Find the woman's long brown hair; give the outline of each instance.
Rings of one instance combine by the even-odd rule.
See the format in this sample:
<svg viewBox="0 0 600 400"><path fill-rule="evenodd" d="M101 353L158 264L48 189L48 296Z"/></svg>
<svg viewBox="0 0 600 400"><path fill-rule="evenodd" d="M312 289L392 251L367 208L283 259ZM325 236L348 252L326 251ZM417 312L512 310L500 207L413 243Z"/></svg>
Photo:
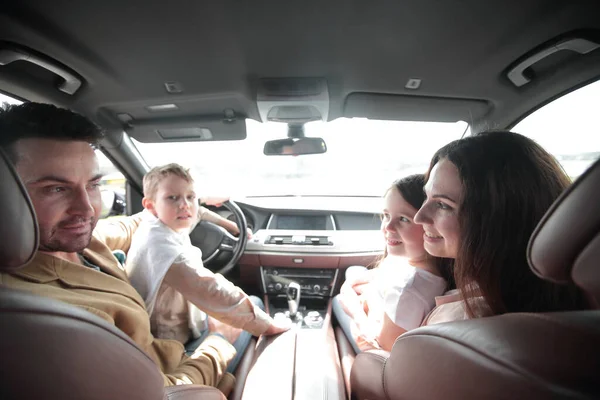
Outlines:
<svg viewBox="0 0 600 400"><path fill-rule="evenodd" d="M570 180L554 157L532 140L516 133L491 131L455 141L438 150L431 162L429 172L441 159L448 159L457 167L463 186L463 196L458 215L461 237L461 241L454 264L454 277L466 304L466 310L470 317L476 316L473 298L482 295L493 313L498 314L509 312L536 312L580 309L584 307L583 296L574 286L559 285L542 280L531 271L526 259L526 249L530 235L552 203L570 184Z"/></svg>

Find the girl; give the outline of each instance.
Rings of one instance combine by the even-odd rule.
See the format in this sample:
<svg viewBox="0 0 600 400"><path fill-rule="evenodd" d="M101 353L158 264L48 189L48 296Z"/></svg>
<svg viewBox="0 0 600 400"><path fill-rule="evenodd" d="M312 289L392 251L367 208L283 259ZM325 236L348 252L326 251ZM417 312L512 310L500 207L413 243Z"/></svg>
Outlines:
<svg viewBox="0 0 600 400"><path fill-rule="evenodd" d="M397 181L385 193L385 205L382 215L381 229L386 245L384 256L376 268L367 271L365 267L350 267L346 274L347 279L333 303L333 312L357 353L366 349L379 348L390 350L397 337L408 330L418 327L423 319L435 304L434 297L444 293L448 285L449 272L443 265L443 261L428 255L423 246L423 227L413 222L414 215L425 199L423 192L424 175L413 175Z"/></svg>

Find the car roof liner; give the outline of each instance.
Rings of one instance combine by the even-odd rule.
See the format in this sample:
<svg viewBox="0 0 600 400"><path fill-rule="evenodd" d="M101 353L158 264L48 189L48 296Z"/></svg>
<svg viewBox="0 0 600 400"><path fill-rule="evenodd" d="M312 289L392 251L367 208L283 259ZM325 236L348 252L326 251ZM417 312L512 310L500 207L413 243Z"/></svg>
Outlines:
<svg viewBox="0 0 600 400"><path fill-rule="evenodd" d="M333 0L315 7L286 6L266 0L242 3L231 0L216 2L178 1L174 2L146 1L138 5L113 1L91 2L25 0L3 4L0 10L0 40L22 46L60 66L82 80L82 86L71 96L57 89L57 79L48 79L47 73L29 73L36 65L13 71L22 61L0 67L0 86L18 96L49 101L71 108L104 123L108 117L113 124L126 126L117 115L127 113L134 119L173 118L196 118L232 110L236 115L261 121L256 94L262 78L319 78L327 82L328 103L326 120L347 116L404 120L464 121L504 129L528 112L566 91L600 77L600 50L581 51L562 58L549 57L531 67L531 52L559 37L583 29L592 33L600 31L600 2L592 0L575 2L468 0L459 3L428 0L412 2L386 2L384 7L357 0ZM514 86L506 72L517 67L513 75L535 78L522 86ZM159 114L147 108L159 105Z"/></svg>
<svg viewBox="0 0 600 400"><path fill-rule="evenodd" d="M347 97L344 112L344 117L363 117L382 120L395 120L445 122L465 121L471 125L485 116L491 109L491 104L484 100L442 98L402 95L388 95L368 93L352 93Z"/></svg>

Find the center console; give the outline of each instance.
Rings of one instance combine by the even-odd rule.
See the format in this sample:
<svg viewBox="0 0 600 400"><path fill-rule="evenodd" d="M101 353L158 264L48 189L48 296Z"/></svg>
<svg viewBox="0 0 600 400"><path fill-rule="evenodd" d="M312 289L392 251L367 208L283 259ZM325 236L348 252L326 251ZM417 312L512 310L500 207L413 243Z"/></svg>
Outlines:
<svg viewBox="0 0 600 400"><path fill-rule="evenodd" d="M261 274L264 293L268 296L270 315L276 319L288 319L301 329L319 329L323 327L323 321L326 316L328 304L337 282L338 269L296 268L282 268L278 267L266 268L261 267Z"/></svg>
<svg viewBox="0 0 600 400"><path fill-rule="evenodd" d="M338 280L338 269L298 268L287 268L275 267L267 268L261 267L261 274L263 289L264 293L270 296L282 296L286 294L290 282L295 282L299 284L303 297L331 297Z"/></svg>
<svg viewBox="0 0 600 400"><path fill-rule="evenodd" d="M261 336L257 345L253 363L245 383L242 399L284 400L345 399L346 395L337 346L331 323L331 297L338 282L338 269L261 267L261 277L267 310L274 319L286 319L293 323L289 331L273 336ZM274 365L276 369L276 383L272 383Z"/></svg>

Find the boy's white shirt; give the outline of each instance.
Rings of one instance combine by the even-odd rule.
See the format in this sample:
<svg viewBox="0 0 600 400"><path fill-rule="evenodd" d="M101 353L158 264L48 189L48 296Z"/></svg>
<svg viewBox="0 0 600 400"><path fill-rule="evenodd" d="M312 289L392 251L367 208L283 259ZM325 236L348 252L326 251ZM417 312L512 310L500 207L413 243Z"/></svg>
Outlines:
<svg viewBox="0 0 600 400"><path fill-rule="evenodd" d="M201 250L191 244L188 232L175 232L163 223L149 211L145 210L142 215L142 220L133 238L125 267L131 283L144 298L148 312L152 320L157 298L166 274L174 263L181 263L194 268L198 276L207 282L207 293L214 292L218 301L227 297L237 299L232 303L220 308L218 304L211 304L205 303L203 308L211 314L221 316L222 321L247 330L256 335L263 333L270 325L270 317L252 304L245 294L241 297L240 290L219 274L214 274L203 266ZM206 314L192 303L188 301L188 321L192 336L196 338L200 336L202 331L207 328L206 319ZM250 312L244 313L237 309L235 315L228 315L243 303L247 301Z"/></svg>
<svg viewBox="0 0 600 400"><path fill-rule="evenodd" d="M133 237L130 249L128 254L125 268L131 283L144 299L148 314L152 317L159 290L169 269L182 254L185 249L187 258L199 261L198 265L202 265L202 253L200 249L191 245L188 232L174 232L146 209L142 214L142 220ZM189 327L194 338L200 337L201 332L207 328L207 315L194 305L188 302L188 309Z"/></svg>

